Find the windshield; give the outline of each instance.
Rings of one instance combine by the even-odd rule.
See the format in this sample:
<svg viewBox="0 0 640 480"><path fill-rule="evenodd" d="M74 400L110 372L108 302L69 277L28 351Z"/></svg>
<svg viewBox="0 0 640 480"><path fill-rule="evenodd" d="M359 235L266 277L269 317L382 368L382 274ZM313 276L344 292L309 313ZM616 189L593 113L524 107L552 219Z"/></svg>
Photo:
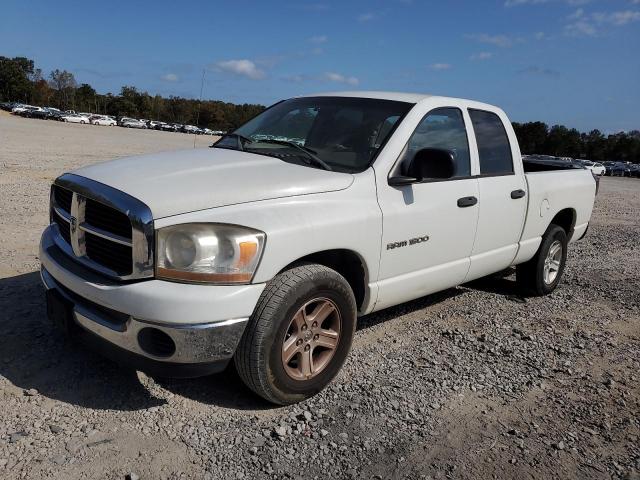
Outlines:
<svg viewBox="0 0 640 480"><path fill-rule="evenodd" d="M283 101L268 109L216 143L213 147L236 149L276 157L289 162L321 168L353 173L362 171L369 167L379 151L404 115L414 106L410 103L375 99L340 97L307 97Z"/></svg>

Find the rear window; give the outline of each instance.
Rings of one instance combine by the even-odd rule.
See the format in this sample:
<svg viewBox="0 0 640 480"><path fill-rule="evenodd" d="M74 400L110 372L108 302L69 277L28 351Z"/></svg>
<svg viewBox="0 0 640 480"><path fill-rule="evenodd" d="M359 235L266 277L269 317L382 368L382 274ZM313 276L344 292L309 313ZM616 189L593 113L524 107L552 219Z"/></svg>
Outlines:
<svg viewBox="0 0 640 480"><path fill-rule="evenodd" d="M509 141L503 123L497 115L491 112L479 110L469 110L469 114L473 125L478 147L481 175L498 175L511 174L514 172L512 155Z"/></svg>

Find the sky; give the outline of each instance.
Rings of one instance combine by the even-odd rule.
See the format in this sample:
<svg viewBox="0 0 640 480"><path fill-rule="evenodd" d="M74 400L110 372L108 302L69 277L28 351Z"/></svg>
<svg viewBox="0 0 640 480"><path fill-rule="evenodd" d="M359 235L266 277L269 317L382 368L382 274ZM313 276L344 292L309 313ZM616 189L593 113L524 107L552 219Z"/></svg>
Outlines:
<svg viewBox="0 0 640 480"><path fill-rule="evenodd" d="M203 98L268 105L285 98L314 92L352 90L391 90L468 98L498 105L515 121L540 121L588 130L597 128L606 133L640 128L640 0L392 0L188 1L94 1L2 0L0 30L0 55L31 57L45 73L57 68L71 70L79 83L89 83L101 93L119 92L121 85L132 85L148 93L199 98L202 86Z"/></svg>

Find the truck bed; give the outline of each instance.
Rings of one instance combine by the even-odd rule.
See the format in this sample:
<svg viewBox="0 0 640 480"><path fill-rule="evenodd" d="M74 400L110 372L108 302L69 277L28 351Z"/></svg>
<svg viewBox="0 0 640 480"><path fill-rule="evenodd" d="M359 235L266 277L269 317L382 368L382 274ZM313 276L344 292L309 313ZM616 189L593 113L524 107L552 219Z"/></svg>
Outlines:
<svg viewBox="0 0 640 480"><path fill-rule="evenodd" d="M525 157L523 160L523 165L525 173L546 171L567 170L584 170L585 168L581 165L576 164L568 161L552 159Z"/></svg>

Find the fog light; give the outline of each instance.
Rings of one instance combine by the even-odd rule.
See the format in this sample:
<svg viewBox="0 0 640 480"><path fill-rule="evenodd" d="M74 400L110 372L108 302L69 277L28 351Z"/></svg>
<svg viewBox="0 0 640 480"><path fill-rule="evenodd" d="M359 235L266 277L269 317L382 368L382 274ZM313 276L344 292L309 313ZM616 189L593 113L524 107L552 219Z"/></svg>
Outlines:
<svg viewBox="0 0 640 480"><path fill-rule="evenodd" d="M175 353L176 347L174 342L169 335L158 329L149 327L139 330L137 337L140 348L145 352L156 357L170 357Z"/></svg>

